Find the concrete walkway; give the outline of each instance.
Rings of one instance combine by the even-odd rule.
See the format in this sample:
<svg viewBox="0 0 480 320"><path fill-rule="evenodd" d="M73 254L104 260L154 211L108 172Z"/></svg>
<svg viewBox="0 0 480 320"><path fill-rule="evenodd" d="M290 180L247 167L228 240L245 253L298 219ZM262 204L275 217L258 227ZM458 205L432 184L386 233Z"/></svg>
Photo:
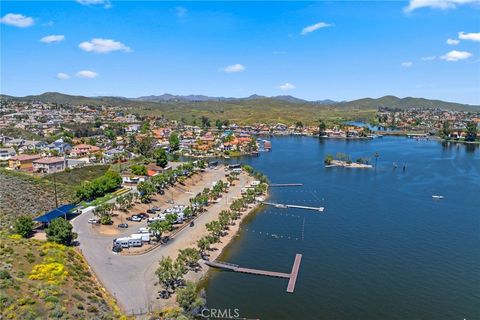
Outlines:
<svg viewBox="0 0 480 320"><path fill-rule="evenodd" d="M197 240L208 233L205 224L216 219L220 211L225 209L227 199L229 203L233 197L240 197L242 188L252 179L242 173L240 178L219 203L212 204L206 212L196 219L194 227L187 227L180 231L169 243L160 246L145 254L127 256L115 254L111 251L114 238L134 233L147 222L136 224L116 236L108 236L100 235L88 221L94 214L90 211L82 214L71 221L77 233L81 251L99 280L117 301L119 305L126 314L144 314L151 310L160 308L161 300L156 299L158 288L153 285L158 281L155 271L162 257L167 256L176 257L179 249L193 246ZM188 204L188 199L200 192L206 187L211 187L211 181L216 181L225 177L225 171L221 169L207 170L209 178L192 187L189 193L185 192L179 199L174 199L175 203Z"/></svg>

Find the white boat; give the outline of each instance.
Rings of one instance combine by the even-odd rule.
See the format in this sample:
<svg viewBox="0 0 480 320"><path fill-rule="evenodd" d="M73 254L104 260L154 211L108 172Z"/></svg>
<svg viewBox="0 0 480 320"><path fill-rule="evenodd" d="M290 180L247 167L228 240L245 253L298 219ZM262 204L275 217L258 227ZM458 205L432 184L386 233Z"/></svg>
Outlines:
<svg viewBox="0 0 480 320"><path fill-rule="evenodd" d="M438 195L432 195L432 198L435 199L444 199L444 196Z"/></svg>

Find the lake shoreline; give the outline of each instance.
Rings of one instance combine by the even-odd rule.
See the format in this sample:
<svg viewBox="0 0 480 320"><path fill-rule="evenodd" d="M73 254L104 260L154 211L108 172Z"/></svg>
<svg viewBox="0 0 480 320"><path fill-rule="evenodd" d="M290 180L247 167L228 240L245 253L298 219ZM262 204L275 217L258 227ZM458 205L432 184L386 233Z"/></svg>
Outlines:
<svg viewBox="0 0 480 320"><path fill-rule="evenodd" d="M247 219L260 211L262 207L262 204L258 202L250 207L244 212L241 215L234 225L230 226L225 235L220 238L221 242L212 245L208 255L209 261L213 261L224 254L227 250L230 245L235 242L236 238L240 237L239 233ZM210 271L211 270L203 261L200 262L201 270L197 272L193 271L189 271L185 276L185 280L195 282L199 287L203 287L202 284L204 281L208 280ZM268 191L264 197L268 200Z"/></svg>

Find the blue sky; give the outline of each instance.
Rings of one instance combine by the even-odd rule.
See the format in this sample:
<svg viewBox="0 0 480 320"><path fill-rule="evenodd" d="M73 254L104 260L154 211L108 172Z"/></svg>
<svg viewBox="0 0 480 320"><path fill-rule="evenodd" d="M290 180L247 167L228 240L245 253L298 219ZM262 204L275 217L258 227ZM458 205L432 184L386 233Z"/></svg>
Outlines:
<svg viewBox="0 0 480 320"><path fill-rule="evenodd" d="M387 95L424 97L480 105L480 5L477 0L423 0L380 2L346 1L314 2L138 2L95 0L73 1L1 1L1 93L20 96L51 91L91 96L106 95L133 97L166 93L241 97L256 93L264 95L291 95L311 100L323 99L346 100Z"/></svg>

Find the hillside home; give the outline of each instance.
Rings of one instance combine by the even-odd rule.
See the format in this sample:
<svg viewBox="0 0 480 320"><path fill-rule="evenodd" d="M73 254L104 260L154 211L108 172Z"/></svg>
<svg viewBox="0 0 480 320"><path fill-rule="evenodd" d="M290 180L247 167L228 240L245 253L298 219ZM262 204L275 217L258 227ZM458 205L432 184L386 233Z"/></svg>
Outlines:
<svg viewBox="0 0 480 320"><path fill-rule="evenodd" d="M9 159L9 168L13 170L33 171L33 161L36 160L40 159L42 157L39 155L33 155L21 154L23 155L14 156Z"/></svg>
<svg viewBox="0 0 480 320"><path fill-rule="evenodd" d="M16 155L15 149L11 148L0 148L0 161L6 161L10 159L12 157Z"/></svg>
<svg viewBox="0 0 480 320"><path fill-rule="evenodd" d="M33 167L34 171L44 173L51 173L63 171L65 168L65 159L62 157L46 157L44 158L38 159L33 161Z"/></svg>
<svg viewBox="0 0 480 320"><path fill-rule="evenodd" d="M70 155L74 157L81 157L90 156L100 151L99 147L86 144L80 144L73 146L73 147L70 152Z"/></svg>

